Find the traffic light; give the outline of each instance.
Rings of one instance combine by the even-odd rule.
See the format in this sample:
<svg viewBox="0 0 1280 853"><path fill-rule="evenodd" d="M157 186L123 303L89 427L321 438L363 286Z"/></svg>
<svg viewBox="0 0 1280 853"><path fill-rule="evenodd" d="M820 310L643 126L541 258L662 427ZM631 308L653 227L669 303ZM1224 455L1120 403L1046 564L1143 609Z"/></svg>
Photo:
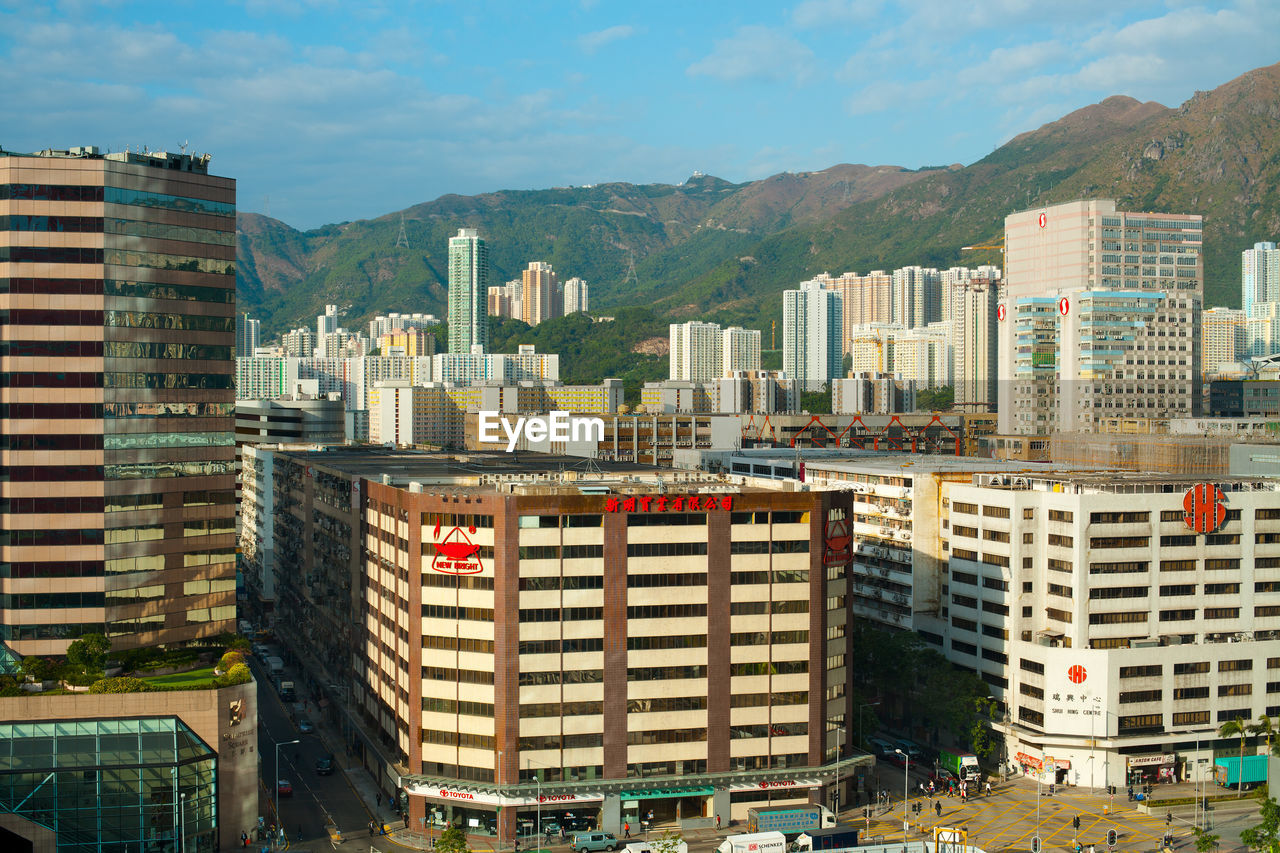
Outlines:
<svg viewBox="0 0 1280 853"><path fill-rule="evenodd" d="M1167 826L1171 825L1172 821L1172 813L1167 811L1166 816L1166 822L1165 820Z"/></svg>
<svg viewBox="0 0 1280 853"><path fill-rule="evenodd" d="M1031 841L1031 853L1041 853L1042 849L1042 842L1040 836L1034 836Z"/></svg>
<svg viewBox="0 0 1280 853"><path fill-rule="evenodd" d="M1115 847L1117 840L1117 833L1115 829L1109 829L1107 835L1107 843L1109 847Z"/></svg>
<svg viewBox="0 0 1280 853"><path fill-rule="evenodd" d="M1079 815L1078 815L1073 818L1073 828L1078 831L1080 828L1081 821Z"/></svg>

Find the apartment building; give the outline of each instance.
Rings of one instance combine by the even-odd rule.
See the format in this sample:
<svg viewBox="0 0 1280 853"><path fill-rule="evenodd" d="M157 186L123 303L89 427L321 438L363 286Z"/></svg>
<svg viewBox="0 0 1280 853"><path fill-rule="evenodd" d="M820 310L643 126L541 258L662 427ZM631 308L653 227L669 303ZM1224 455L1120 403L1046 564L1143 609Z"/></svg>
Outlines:
<svg viewBox="0 0 1280 853"><path fill-rule="evenodd" d="M801 283L800 289L783 291L783 371L798 382L803 391L820 391L833 379L840 375L844 347L842 343L843 323L843 303L840 294L824 288L818 281Z"/></svg>
<svg viewBox="0 0 1280 853"><path fill-rule="evenodd" d="M1222 307L1216 307L1204 311L1202 317L1203 340L1202 347L1201 371L1204 382L1213 379L1224 369L1229 369L1237 362L1249 357L1247 334L1248 322L1246 313L1240 310ZM1271 353L1257 353L1263 355Z"/></svg>

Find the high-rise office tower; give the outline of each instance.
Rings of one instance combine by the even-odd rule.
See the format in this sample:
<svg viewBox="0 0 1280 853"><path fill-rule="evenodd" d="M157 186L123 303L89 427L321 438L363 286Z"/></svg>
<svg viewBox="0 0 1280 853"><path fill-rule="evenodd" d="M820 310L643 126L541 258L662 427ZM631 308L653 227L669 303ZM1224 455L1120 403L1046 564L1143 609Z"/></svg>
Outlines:
<svg viewBox="0 0 1280 853"><path fill-rule="evenodd" d="M0 156L0 406L3 411L0 494L0 670L10 674L24 657L63 657L74 640L104 634L113 659L133 649L223 646L217 637L236 631L234 384L235 360L235 181L207 174L209 157L153 152L102 155L95 147ZM124 692L0 697L0 764L39 769L39 773L9 773L0 789L6 849L111 850L175 849L211 853L256 818L256 689L250 681L215 688L210 678L198 691Z"/></svg>
<svg viewBox="0 0 1280 853"><path fill-rule="evenodd" d="M1243 310L1248 317L1258 316L1254 311L1254 304L1280 302L1280 251L1275 242L1257 242L1253 248L1242 251L1242 261L1241 276Z"/></svg>
<svg viewBox="0 0 1280 853"><path fill-rule="evenodd" d="M998 321L999 283L991 280L973 279L951 287L950 341L953 357L954 399L956 406L967 412L988 412L995 407L998 370Z"/></svg>
<svg viewBox="0 0 1280 853"><path fill-rule="evenodd" d="M1062 431L1093 431L1104 418L1187 418L1198 412L1200 392L1200 329L1203 295L1202 216L1187 214L1117 212L1114 200L1088 200L1034 209L1007 216L1005 223L1006 294L1000 311L999 432L1036 435Z"/></svg>
<svg viewBox="0 0 1280 853"><path fill-rule="evenodd" d="M487 288L488 276L487 246L476 229L463 228L449 240L448 269L448 344L450 353L469 353L476 344L484 351L488 346Z"/></svg>
<svg viewBox="0 0 1280 853"><path fill-rule="evenodd" d="M563 295L558 278L551 265L544 262L530 262L522 274L521 299L521 320L532 326L562 314Z"/></svg>
<svg viewBox="0 0 1280 853"><path fill-rule="evenodd" d="M63 654L69 641L89 631L107 634L116 650L209 638L235 629L234 475L235 183L207 174L207 159L171 154L97 154L95 148L33 155L0 154L0 196L9 215L0 233L0 305L4 310L4 500L0 508L0 560L7 574L0 624L4 643L15 656Z"/></svg>
<svg viewBox="0 0 1280 853"><path fill-rule="evenodd" d="M801 389L807 391L819 391L841 373L843 324L842 299L838 293L824 288L819 281L803 282L798 290L785 290L783 294L783 369L788 378L796 379Z"/></svg>
<svg viewBox="0 0 1280 853"><path fill-rule="evenodd" d="M723 376L723 332L719 324L694 321L669 325L669 379L694 382L710 382Z"/></svg>
<svg viewBox="0 0 1280 853"><path fill-rule="evenodd" d="M247 313L239 315L236 331L236 357L253 357L260 342L260 320L251 319Z"/></svg>

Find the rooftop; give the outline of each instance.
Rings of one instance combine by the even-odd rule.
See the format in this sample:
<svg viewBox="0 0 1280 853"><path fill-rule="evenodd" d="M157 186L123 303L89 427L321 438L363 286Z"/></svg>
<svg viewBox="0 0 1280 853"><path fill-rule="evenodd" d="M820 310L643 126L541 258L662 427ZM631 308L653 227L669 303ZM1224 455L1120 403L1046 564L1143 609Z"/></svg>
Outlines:
<svg viewBox="0 0 1280 853"><path fill-rule="evenodd" d="M488 451L425 451L368 446L313 446L280 449L280 455L346 475L413 489L414 485L449 484L453 490L472 488L478 491L493 491L500 486L508 486L513 493L532 490L540 492L562 490L573 493L606 493L651 492L678 483L682 492L803 491L803 485L734 475L713 474L626 462L601 461L541 453Z"/></svg>
<svg viewBox="0 0 1280 853"><path fill-rule="evenodd" d="M0 147L0 156L33 157L75 159L97 159L207 174L211 155L203 154L174 153L161 151L151 151L145 148L141 151L109 152L104 154L98 146L75 146L67 149L54 149L50 148L31 153L9 152Z"/></svg>

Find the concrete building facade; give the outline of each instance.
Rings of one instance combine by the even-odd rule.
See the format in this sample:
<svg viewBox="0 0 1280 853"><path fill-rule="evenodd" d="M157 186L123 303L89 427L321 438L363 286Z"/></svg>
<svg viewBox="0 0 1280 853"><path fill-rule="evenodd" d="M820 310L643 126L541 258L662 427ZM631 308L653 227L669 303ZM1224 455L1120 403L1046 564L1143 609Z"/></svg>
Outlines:
<svg viewBox="0 0 1280 853"><path fill-rule="evenodd" d="M481 353L488 349L488 323L486 299L488 291L488 247L476 228L462 228L448 243L448 337L449 353L470 354L477 345Z"/></svg>

